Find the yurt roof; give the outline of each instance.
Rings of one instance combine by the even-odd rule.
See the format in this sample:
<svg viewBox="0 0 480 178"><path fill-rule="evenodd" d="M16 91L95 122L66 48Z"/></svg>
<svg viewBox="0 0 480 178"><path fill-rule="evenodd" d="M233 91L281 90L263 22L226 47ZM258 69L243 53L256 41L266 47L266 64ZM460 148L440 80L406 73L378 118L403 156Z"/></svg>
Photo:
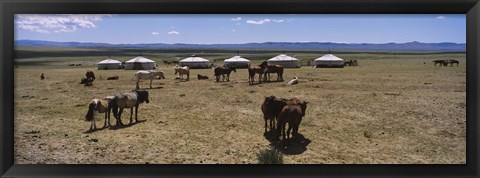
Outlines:
<svg viewBox="0 0 480 178"><path fill-rule="evenodd" d="M199 57L195 56L190 56L192 57L189 57L179 61L180 62L209 62L209 60Z"/></svg>
<svg viewBox="0 0 480 178"><path fill-rule="evenodd" d="M295 58L284 54L283 54L276 56L268 60L269 61L297 61L299 60Z"/></svg>
<svg viewBox="0 0 480 178"><path fill-rule="evenodd" d="M113 59L106 59L104 60L99 62L98 64L121 64L121 62L117 60Z"/></svg>
<svg viewBox="0 0 480 178"><path fill-rule="evenodd" d="M155 61L139 56L130 60L126 61L126 63L131 63L135 62L144 63L150 63L155 62Z"/></svg>
<svg viewBox="0 0 480 178"><path fill-rule="evenodd" d="M344 60L340 58L335 56L336 55L331 54L327 54L319 58L315 59L315 61L342 61Z"/></svg>
<svg viewBox="0 0 480 178"><path fill-rule="evenodd" d="M234 56L234 57L227 59L224 60L224 62L250 62L250 60L243 58L240 56Z"/></svg>

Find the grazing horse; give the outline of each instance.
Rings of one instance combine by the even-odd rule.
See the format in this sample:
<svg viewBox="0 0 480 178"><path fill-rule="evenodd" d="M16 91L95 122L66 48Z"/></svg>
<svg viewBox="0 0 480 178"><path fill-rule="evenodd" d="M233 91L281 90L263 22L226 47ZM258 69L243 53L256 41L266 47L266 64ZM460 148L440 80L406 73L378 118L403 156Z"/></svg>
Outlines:
<svg viewBox="0 0 480 178"><path fill-rule="evenodd" d="M204 76L199 74L197 74L197 78L198 80L202 80L209 79L208 76Z"/></svg>
<svg viewBox="0 0 480 178"><path fill-rule="evenodd" d="M280 98L276 98L274 95L265 97L264 101L261 106L261 109L263 113L265 122L265 133L267 132L268 124L268 120L270 120L270 130L275 130L275 120L278 119L278 115L279 115L282 109L286 104L286 99ZM278 126L279 126L277 121L277 131L280 131Z"/></svg>
<svg viewBox="0 0 480 178"><path fill-rule="evenodd" d="M150 80L150 88L152 88L152 80L156 78L154 77L157 77L165 79L164 74L164 72L162 71L148 70L150 71L138 71L135 73L136 83L136 89L139 89L139 85L140 79L146 79Z"/></svg>
<svg viewBox="0 0 480 178"><path fill-rule="evenodd" d="M248 68L249 76L249 84L254 84L254 80L255 74L259 74L259 83L261 83L261 78L264 73L263 69L261 67L257 66L255 67L250 67Z"/></svg>
<svg viewBox="0 0 480 178"><path fill-rule="evenodd" d="M225 81L225 75L227 76L226 79L226 81L229 81L229 77L232 71L234 71L236 74L236 68L232 66L228 66L230 67L216 67L214 70L214 74L216 78L216 82L219 82L220 76L221 75L222 77L222 81Z"/></svg>
<svg viewBox="0 0 480 178"><path fill-rule="evenodd" d="M434 61L434 66L437 66L435 65L440 64L440 66L447 66L448 65L448 61L446 60L434 60L433 63Z"/></svg>
<svg viewBox="0 0 480 178"><path fill-rule="evenodd" d="M303 117L304 117L308 102L304 101L302 101L296 98L292 98L292 99L287 100L286 104L283 108L278 117L278 122L282 131L283 139L284 140L289 139L291 130L293 129L292 136L293 138L293 136L298 134L298 129ZM285 133L285 129L287 122L288 124L288 128L287 133Z"/></svg>
<svg viewBox="0 0 480 178"><path fill-rule="evenodd" d="M138 108L140 104L144 102L149 103L149 95L148 91L142 90L133 90L132 92L124 93L119 93L115 94L112 100L111 105L113 112L114 116L116 119L116 124L117 126L122 125L124 125L121 120L121 116L123 112L124 108L129 108L131 109L130 114L130 125L132 122L133 108L135 108L135 119L137 123L138 121ZM118 108L120 108L119 112Z"/></svg>
<svg viewBox="0 0 480 178"><path fill-rule="evenodd" d="M459 65L459 61L454 59L450 59L448 60L450 64L450 66L453 66L454 62L455 63L457 67Z"/></svg>
<svg viewBox="0 0 480 178"><path fill-rule="evenodd" d="M279 65L268 65L267 61L263 61L259 66L263 69L264 73L264 81L267 81L267 74L268 76L268 81L270 81L270 73L276 73L277 75L277 81L283 81L283 73L284 69L283 66Z"/></svg>
<svg viewBox="0 0 480 178"><path fill-rule="evenodd" d="M180 67L177 65L175 68L175 74L177 74L178 73L181 79L185 79L183 77L185 74L187 77L186 79L188 82L189 78L189 72L190 68L188 66Z"/></svg>
<svg viewBox="0 0 480 178"><path fill-rule="evenodd" d="M110 125L111 127L110 120L110 113L111 111L110 102L112 98L111 97L107 97L104 99L93 99L89 104L88 111L85 117L86 121L91 121L91 125L89 130L92 131L98 129L96 128L95 117L96 113L105 113L105 119L103 128L105 128L107 126L107 122L109 127Z"/></svg>

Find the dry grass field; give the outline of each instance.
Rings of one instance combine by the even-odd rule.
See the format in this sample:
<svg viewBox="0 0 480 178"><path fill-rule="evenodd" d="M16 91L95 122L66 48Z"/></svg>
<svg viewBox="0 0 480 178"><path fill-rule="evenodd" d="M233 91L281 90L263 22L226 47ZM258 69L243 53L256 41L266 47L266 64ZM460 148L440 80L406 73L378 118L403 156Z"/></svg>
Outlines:
<svg viewBox="0 0 480 178"><path fill-rule="evenodd" d="M465 55L459 54L452 56L461 61L458 67L434 67L432 60L443 56L398 56L394 59L384 59L371 53L359 61L359 66L332 69L304 67L296 69L285 69L283 82L274 82L252 85L248 85L247 69L238 69L236 73L232 73L230 82L214 82L213 69L192 69L190 81L182 82L175 80L173 66L158 65L160 69L166 73L166 79L154 80L152 90L148 88L148 82L142 81L139 87L148 89L150 94L150 103L141 104L139 110L139 122L124 128L105 128L92 133L86 132L91 124L84 119L90 100L132 90L135 86L134 77L135 71L115 70L98 71L94 65L79 67L70 67L66 65L50 66L36 66L20 65L15 70L15 164L43 163L48 164L109 164L189 164L257 164L255 153L272 145L278 146L278 140L272 138L270 133L264 134L264 122L260 106L265 96L273 95L287 98L296 97L309 102L305 115L299 129L300 137L296 138L288 149L281 149L286 164L391 164L462 164L466 162L466 76ZM78 83L88 69L93 70L97 78L92 86L86 87ZM286 83L296 75L301 82L294 86ZM122 117L124 123L128 123L130 110L126 110ZM198 81L196 74L208 75L211 79ZM103 127L103 115L99 114L96 127ZM110 76L118 75L120 80L105 80ZM47 79L40 80L40 73L45 73ZM111 123L115 124L113 116Z"/></svg>

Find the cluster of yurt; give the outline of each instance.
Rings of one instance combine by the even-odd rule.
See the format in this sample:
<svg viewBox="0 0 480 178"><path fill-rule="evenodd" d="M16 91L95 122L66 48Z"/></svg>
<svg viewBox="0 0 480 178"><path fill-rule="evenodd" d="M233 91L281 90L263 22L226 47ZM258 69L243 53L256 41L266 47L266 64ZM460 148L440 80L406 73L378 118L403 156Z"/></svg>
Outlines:
<svg viewBox="0 0 480 178"><path fill-rule="evenodd" d="M323 67L340 67L340 68L344 67L344 60L332 54L327 54L314 60L314 67L318 68Z"/></svg>
<svg viewBox="0 0 480 178"><path fill-rule="evenodd" d="M179 65L183 67L183 66L187 66L192 69L201 69L212 68L210 67L214 64L213 63L206 59L193 55L189 57L179 61Z"/></svg>
<svg viewBox="0 0 480 178"><path fill-rule="evenodd" d="M285 68L300 68L301 66L301 65L298 59L295 58L284 54L280 54L282 55L279 55L267 60L268 65L281 65Z"/></svg>
<svg viewBox="0 0 480 178"><path fill-rule="evenodd" d="M125 69L128 70L151 70L156 69L156 62L150 59L144 57L138 56L138 57L131 59L125 62Z"/></svg>
<svg viewBox="0 0 480 178"><path fill-rule="evenodd" d="M104 60L99 62L98 65L98 70L108 70L119 69L123 69L122 61L121 63L120 61L113 59L106 59Z"/></svg>
<svg viewBox="0 0 480 178"><path fill-rule="evenodd" d="M224 66L227 67L234 66L232 67L239 68L249 68L251 63L251 61L247 59L243 58L240 56L234 56L234 57L227 59L224 60Z"/></svg>

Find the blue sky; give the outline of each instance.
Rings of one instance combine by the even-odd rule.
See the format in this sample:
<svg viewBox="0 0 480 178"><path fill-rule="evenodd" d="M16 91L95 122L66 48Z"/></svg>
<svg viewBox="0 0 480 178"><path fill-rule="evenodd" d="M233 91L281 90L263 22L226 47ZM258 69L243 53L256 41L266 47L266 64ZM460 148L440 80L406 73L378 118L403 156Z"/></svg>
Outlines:
<svg viewBox="0 0 480 178"><path fill-rule="evenodd" d="M94 42L118 44L159 43L228 44L234 44L254 42L328 42L351 43L385 43L394 42L399 43L415 41L432 43L445 42L466 43L466 19L464 14L374 15L292 14L218 14L210 15L206 14L182 15L129 15L125 14L107 15L71 15L65 14L47 15L23 14L15 16L15 40L23 39L65 42Z"/></svg>

